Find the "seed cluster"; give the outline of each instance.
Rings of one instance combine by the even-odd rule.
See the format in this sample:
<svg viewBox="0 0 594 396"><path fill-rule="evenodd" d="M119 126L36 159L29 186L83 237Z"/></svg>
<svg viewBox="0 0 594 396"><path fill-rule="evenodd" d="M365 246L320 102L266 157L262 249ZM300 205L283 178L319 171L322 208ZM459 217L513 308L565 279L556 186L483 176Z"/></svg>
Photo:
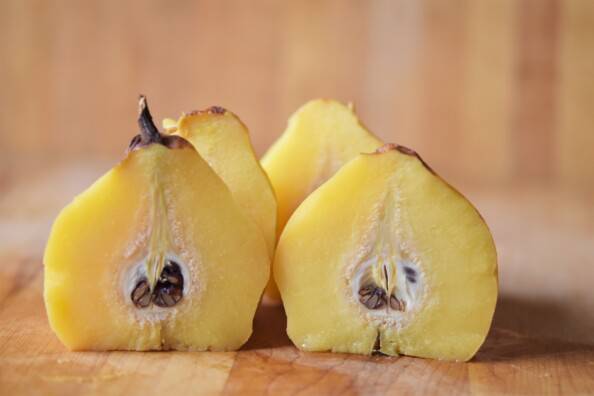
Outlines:
<svg viewBox="0 0 594 396"><path fill-rule="evenodd" d="M383 270L384 278L386 285L380 286L378 280L369 275L365 277L365 282L358 292L359 296L359 302L368 309L373 310L378 310L387 307L392 310L404 312L407 307L406 300L397 297L396 289L390 291L387 280L389 276L387 268L384 265ZM404 266L403 269L404 275L408 284L413 284L417 283L417 272L411 266Z"/></svg>
<svg viewBox="0 0 594 396"><path fill-rule="evenodd" d="M161 274L153 292L153 301L157 306L164 307L171 307L181 300L183 289L183 278L180 267L177 263L168 260Z"/></svg>
<svg viewBox="0 0 594 396"><path fill-rule="evenodd" d="M184 281L180 266L175 262L171 260L167 260L163 270L152 292L148 281L145 277L141 278L137 283L131 294L130 298L137 308L145 308L149 306L151 302L160 307L171 307L178 303L182 298L183 292Z"/></svg>
<svg viewBox="0 0 594 396"><path fill-rule="evenodd" d="M367 308L372 310L383 309L388 303L391 309L399 311L405 311L406 306L405 301L401 301L394 295L387 296L387 292L381 287L374 284L368 284L359 289L359 301Z"/></svg>
<svg viewBox="0 0 594 396"><path fill-rule="evenodd" d="M386 292L383 288L379 287L374 284L369 284L364 286L359 290L360 302L369 309L380 309L384 307L387 303Z"/></svg>

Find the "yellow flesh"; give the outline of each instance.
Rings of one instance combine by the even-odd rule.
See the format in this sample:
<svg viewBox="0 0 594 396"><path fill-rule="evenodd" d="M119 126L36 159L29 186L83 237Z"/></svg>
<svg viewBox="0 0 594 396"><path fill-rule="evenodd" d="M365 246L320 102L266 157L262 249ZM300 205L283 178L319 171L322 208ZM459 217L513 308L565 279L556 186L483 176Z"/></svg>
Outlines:
<svg viewBox="0 0 594 396"><path fill-rule="evenodd" d="M170 119L164 119L163 124L168 130L189 140L196 149L228 187L237 203L251 218L259 228L266 241L271 261L273 257L276 241L276 229L277 207L275 194L270 183L255 154L251 144L248 131L244 124L231 112L218 113L207 110L182 116L176 124ZM266 291L271 290L273 299L279 299L277 288L269 286Z"/></svg>
<svg viewBox="0 0 594 396"><path fill-rule="evenodd" d="M308 197L293 215L279 240L274 266L275 278L280 290L288 319L288 335L299 348L310 351L333 351L370 354L379 335L381 352L392 355L399 353L409 355L449 360L468 360L474 355L484 340L489 329L497 297L497 275L496 252L489 230L476 210L467 200L424 166L418 158L393 149L380 154L361 155L346 165L331 179ZM382 263L386 263L391 272L390 277L404 276L397 272L395 263L405 257L414 257L423 286L419 305L402 313L375 316L359 302L351 287L354 275L353 268L365 258L378 259L374 270ZM375 277L382 271L374 271Z"/></svg>
<svg viewBox="0 0 594 396"><path fill-rule="evenodd" d="M162 126L167 132L171 133L175 133L177 129L177 120L169 118L165 118L162 122Z"/></svg>
<svg viewBox="0 0 594 396"><path fill-rule="evenodd" d="M337 101L318 99L307 103L291 116L286 131L273 145L261 160L263 168L267 173L276 192L279 210L278 231L279 236L293 212L306 197L335 173L340 167L360 153L372 152L382 145L381 141L363 127L353 110Z"/></svg>
<svg viewBox="0 0 594 396"><path fill-rule="evenodd" d="M266 244L255 226L238 207L224 184L192 148L172 150L156 144L133 152L79 196L60 213L53 226L45 252L45 301L51 327L66 346L74 350L104 349L149 350L153 349L232 350L239 348L251 334L253 315L269 275L269 262ZM131 266L147 258L155 260L148 267L160 265L159 256L164 253L175 254L190 273L190 279L184 279L187 289L181 301L173 307L139 309L133 306L128 295L123 291L124 275Z"/></svg>
<svg viewBox="0 0 594 396"><path fill-rule="evenodd" d="M361 123L352 109L336 101L319 99L307 103L291 116L286 130L262 158L261 162L275 190L278 206L277 234L279 236L293 212L306 197L335 173L340 167L360 153L371 152L381 146L382 142L366 129ZM279 295L276 286L272 281L266 291L271 295Z"/></svg>

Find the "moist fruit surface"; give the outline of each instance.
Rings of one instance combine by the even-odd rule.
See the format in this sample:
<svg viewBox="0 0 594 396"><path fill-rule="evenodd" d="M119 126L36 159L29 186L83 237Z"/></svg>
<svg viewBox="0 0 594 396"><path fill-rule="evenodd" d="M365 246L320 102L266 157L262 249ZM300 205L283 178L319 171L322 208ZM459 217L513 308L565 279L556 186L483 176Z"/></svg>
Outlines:
<svg viewBox="0 0 594 396"><path fill-rule="evenodd" d="M401 354L450 360L468 360L475 354L487 335L497 299L497 264L495 247L490 233L482 218L471 203L434 173L414 151L401 146L387 145L373 154L361 154L346 165L305 200L290 219L279 241L274 264L275 278L281 293L288 320L287 331L293 342L301 349L311 351L331 351L370 354L376 350L389 355Z"/></svg>
<svg viewBox="0 0 594 396"><path fill-rule="evenodd" d="M371 152L384 144L363 126L351 107L333 100L317 99L306 103L291 116L284 134L275 142L261 160L262 164L272 183L277 197L278 209L277 236L279 236L293 212L306 197L335 173L340 167L360 153ZM271 286L268 290L275 290Z"/></svg>
<svg viewBox="0 0 594 396"><path fill-rule="evenodd" d="M185 350L233 350L239 348L251 334L253 316L269 275L269 255L266 243L258 228L236 203L229 189L189 143L180 137L161 135L153 125L145 101L141 99L140 134L134 138L125 159L103 176L62 210L54 224L45 251L44 297L51 327L66 346L76 350L104 350L113 349L136 350L174 349Z"/></svg>
<svg viewBox="0 0 594 396"><path fill-rule="evenodd" d="M204 110L182 115L178 121L167 119L163 120L163 125L169 133L181 136L189 141L228 187L237 203L259 228L267 244L270 260L273 258L276 240L277 205L275 195L268 177L262 168L256 156L250 140L248 129L235 114L221 107L214 106ZM267 295L274 301L279 301L278 291L271 280L266 290Z"/></svg>
<svg viewBox="0 0 594 396"><path fill-rule="evenodd" d="M270 179L277 195L279 211L278 224L279 235L292 213L307 196L336 172L340 167L360 153L371 152L384 144L363 126L351 108L333 100L317 99L307 103L291 116L286 131L271 147L261 160L262 164Z"/></svg>

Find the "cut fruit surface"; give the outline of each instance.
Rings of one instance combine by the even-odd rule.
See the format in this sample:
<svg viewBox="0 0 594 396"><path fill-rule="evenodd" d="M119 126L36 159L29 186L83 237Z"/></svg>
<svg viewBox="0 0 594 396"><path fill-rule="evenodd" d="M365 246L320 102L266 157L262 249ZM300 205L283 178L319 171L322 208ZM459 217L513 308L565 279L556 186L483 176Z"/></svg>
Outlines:
<svg viewBox="0 0 594 396"><path fill-rule="evenodd" d="M250 140L248 129L234 113L220 107L212 107L202 111L197 111L184 115L179 119L174 133L188 140L229 188L237 202L259 227L266 241L271 257L273 254L276 242L275 230L277 215L277 205L275 195L271 184L265 172L260 165Z"/></svg>
<svg viewBox="0 0 594 396"><path fill-rule="evenodd" d="M275 195L268 177L258 161L249 137L248 129L234 113L220 107L212 107L205 110L192 112L184 115L176 122L170 119L164 119L163 124L168 132L181 136L191 142L196 149L228 187L237 203L256 224L259 228L267 244L269 254L272 261L276 242L277 203ZM268 286L273 298L278 299L276 288Z"/></svg>
<svg viewBox="0 0 594 396"><path fill-rule="evenodd" d="M261 160L262 165L269 177L276 194L278 209L277 234L279 236L293 212L306 197L335 173L340 167L360 153L372 152L383 144L380 140L365 128L357 117L352 108L334 100L317 99L306 103L291 116L284 134L275 142ZM278 296L278 289L272 281L267 288L267 295Z"/></svg>
<svg viewBox="0 0 594 396"><path fill-rule="evenodd" d="M497 299L497 263L495 247L490 232L476 209L460 194L430 170L415 152L400 146L387 145L373 154L360 154L305 200L290 219L279 241L274 264L274 273L288 318L287 330L291 339L299 348L310 351L331 351L369 354L376 350L389 355L401 354L449 360L468 360L475 354L487 335Z"/></svg>
<svg viewBox="0 0 594 396"><path fill-rule="evenodd" d="M290 117L286 131L271 147L261 160L262 164L270 179L277 195L278 207L278 236L293 212L306 197L335 173L340 167L360 153L372 152L384 144L363 126L350 106L346 106L338 101L319 99L308 102Z"/></svg>
<svg viewBox="0 0 594 396"><path fill-rule="evenodd" d="M253 317L269 274L269 257L266 244L258 229L236 203L227 187L190 144L181 138L159 136L157 131L153 142L136 137L131 150L123 161L103 176L62 211L53 225L44 256L44 297L51 327L65 345L74 350L152 350L167 349L190 350L233 350L239 348L251 334Z"/></svg>

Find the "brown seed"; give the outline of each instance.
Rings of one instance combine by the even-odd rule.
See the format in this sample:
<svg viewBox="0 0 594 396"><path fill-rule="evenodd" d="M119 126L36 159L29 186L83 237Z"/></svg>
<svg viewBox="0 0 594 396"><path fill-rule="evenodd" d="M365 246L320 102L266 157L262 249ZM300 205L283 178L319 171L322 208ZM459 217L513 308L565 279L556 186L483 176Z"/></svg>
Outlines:
<svg viewBox="0 0 594 396"><path fill-rule="evenodd" d="M390 307L395 310L400 311L404 311L405 309L405 302L398 299L393 295L391 295L390 298Z"/></svg>
<svg viewBox="0 0 594 396"><path fill-rule="evenodd" d="M156 293L152 295L152 300L154 304L160 307L166 307L164 301L163 301L161 293Z"/></svg>
<svg viewBox="0 0 594 396"><path fill-rule="evenodd" d="M139 308L146 308L150 303L151 297L150 288L147 280L143 278L137 284L133 290L131 294L131 299L135 305Z"/></svg>
<svg viewBox="0 0 594 396"><path fill-rule="evenodd" d="M147 293L143 295L138 302L138 305L141 307L148 307L150 303L151 299L151 294L149 293Z"/></svg>
<svg viewBox="0 0 594 396"><path fill-rule="evenodd" d="M183 295L182 290L179 288L177 288L172 291L171 295L175 302L176 303L180 301Z"/></svg>
<svg viewBox="0 0 594 396"><path fill-rule="evenodd" d="M131 294L131 299L137 308L145 308L149 306L152 301L155 305L166 308L173 306L183 298L183 291L184 281L181 269L178 264L173 261L168 260L153 290L152 291L146 278L142 278L137 284Z"/></svg>
<svg viewBox="0 0 594 396"><path fill-rule="evenodd" d="M386 304L387 303L386 292L382 289L378 289L380 288L376 289L376 293L378 296L378 300L375 305L373 309L379 309L383 308Z"/></svg>
<svg viewBox="0 0 594 396"><path fill-rule="evenodd" d="M358 292L360 296L366 296L370 294L375 290L376 286L374 285L368 284L370 285L363 286Z"/></svg>
<svg viewBox="0 0 594 396"><path fill-rule="evenodd" d="M359 301L367 308L369 309L373 309L372 307L374 306L376 301L376 296L373 294L369 294L371 295L368 295L360 297Z"/></svg>
<svg viewBox="0 0 594 396"><path fill-rule="evenodd" d="M169 283L163 283L159 282L153 293L153 301L157 306L164 307L171 307L181 300L183 294L182 289L178 286L172 285Z"/></svg>
<svg viewBox="0 0 594 396"><path fill-rule="evenodd" d="M184 282L181 270L178 264L172 260L168 260L159 278L159 280L153 292L153 303L158 306L166 308L173 306L182 299Z"/></svg>
<svg viewBox="0 0 594 396"><path fill-rule="evenodd" d="M409 276L413 277L416 276L416 272L413 268L406 266L404 266L404 270L406 275Z"/></svg>
<svg viewBox="0 0 594 396"><path fill-rule="evenodd" d="M174 299L170 294L170 292L166 289L162 289L157 292L155 296L154 301L155 305L162 307L170 307L174 305L176 303Z"/></svg>
<svg viewBox="0 0 594 396"><path fill-rule="evenodd" d="M379 309L385 306L387 302L386 293L383 289L373 285L373 290L368 291L367 287L360 290L360 296L359 300L363 305L369 309ZM363 290L364 292L362 295L361 291Z"/></svg>

